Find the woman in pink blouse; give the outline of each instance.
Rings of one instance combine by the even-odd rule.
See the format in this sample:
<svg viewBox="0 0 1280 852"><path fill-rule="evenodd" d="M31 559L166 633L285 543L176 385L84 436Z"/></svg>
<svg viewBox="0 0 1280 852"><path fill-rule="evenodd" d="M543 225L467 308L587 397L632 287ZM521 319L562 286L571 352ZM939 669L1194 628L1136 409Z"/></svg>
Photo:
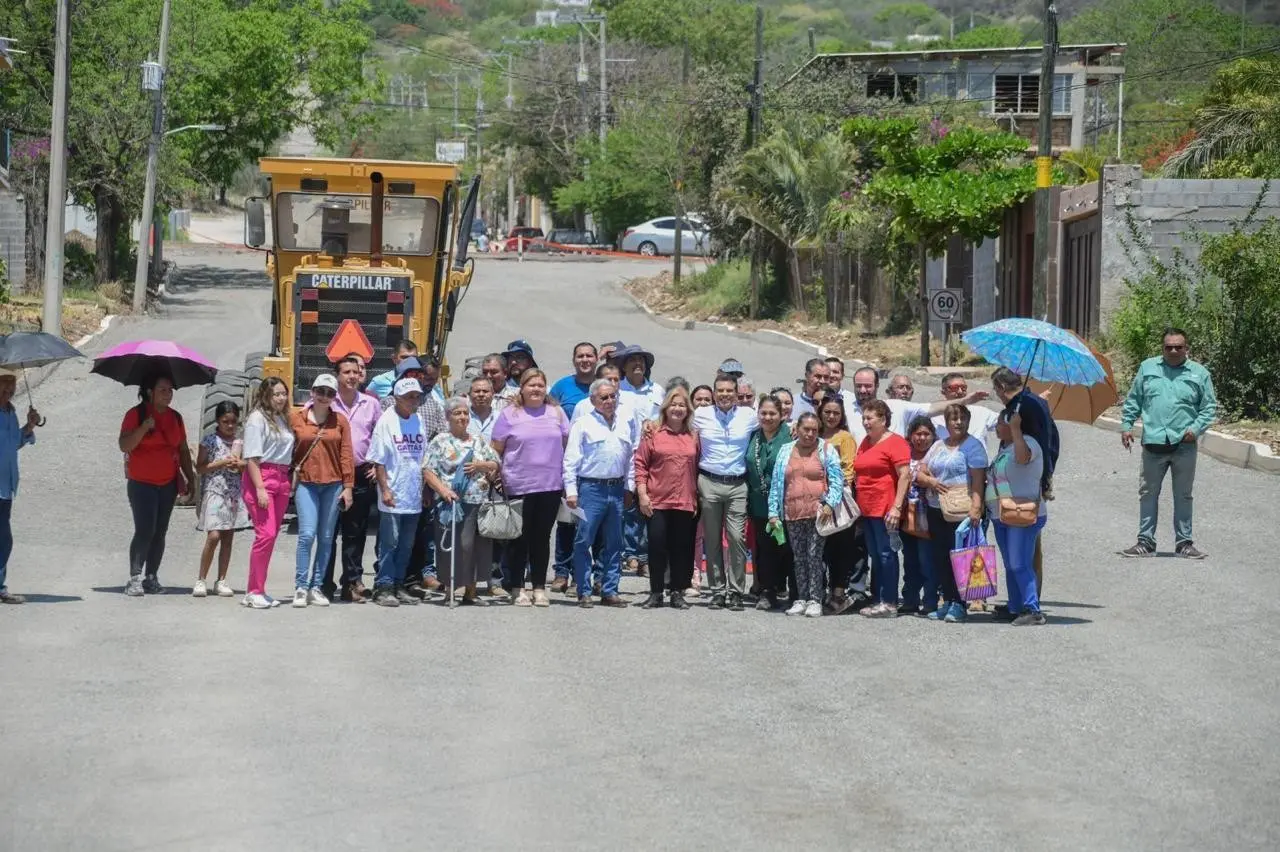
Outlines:
<svg viewBox="0 0 1280 852"><path fill-rule="evenodd" d="M638 507L648 524L651 592L642 608L662 607L664 579L669 576L667 584L670 606L677 609L689 609L683 593L692 581L697 479L698 441L690 426L693 405L689 393L683 387L675 386L666 396L659 413L659 425L642 440L635 454L635 479Z"/></svg>

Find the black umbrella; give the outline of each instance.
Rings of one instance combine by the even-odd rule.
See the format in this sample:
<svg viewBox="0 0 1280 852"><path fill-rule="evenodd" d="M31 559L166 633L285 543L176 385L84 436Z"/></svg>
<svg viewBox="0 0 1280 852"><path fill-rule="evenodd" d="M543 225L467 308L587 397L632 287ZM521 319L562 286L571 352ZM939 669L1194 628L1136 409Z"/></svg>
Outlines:
<svg viewBox="0 0 1280 852"><path fill-rule="evenodd" d="M0 367L21 369L28 399L32 396L25 368L34 368L77 357L84 357L82 353L58 336L43 332L15 332L0 337ZM42 417L40 425L44 425L45 421Z"/></svg>

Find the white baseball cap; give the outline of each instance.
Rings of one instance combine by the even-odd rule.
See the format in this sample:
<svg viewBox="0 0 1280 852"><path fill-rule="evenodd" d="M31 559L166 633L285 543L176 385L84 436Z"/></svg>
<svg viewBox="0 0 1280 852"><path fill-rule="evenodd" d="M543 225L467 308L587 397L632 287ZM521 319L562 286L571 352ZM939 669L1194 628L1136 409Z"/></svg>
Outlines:
<svg viewBox="0 0 1280 852"><path fill-rule="evenodd" d="M421 385L417 379L409 378L402 378L395 383L393 391L395 396L402 396L413 393L422 394L422 389Z"/></svg>
<svg viewBox="0 0 1280 852"><path fill-rule="evenodd" d="M313 390L320 387L328 388L336 392L338 389L338 385L336 377L329 373L320 373L314 380L312 386Z"/></svg>

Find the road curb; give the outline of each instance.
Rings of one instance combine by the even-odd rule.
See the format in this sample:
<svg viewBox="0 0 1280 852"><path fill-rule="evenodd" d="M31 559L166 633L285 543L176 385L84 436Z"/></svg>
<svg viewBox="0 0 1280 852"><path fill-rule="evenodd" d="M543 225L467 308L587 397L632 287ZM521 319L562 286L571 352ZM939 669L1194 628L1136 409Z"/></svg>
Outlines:
<svg viewBox="0 0 1280 852"><path fill-rule="evenodd" d="M1230 465L1273 475L1280 474L1280 458L1272 453L1269 446L1255 442L1237 438L1215 430L1208 430L1198 441L1198 451ZM1117 433L1122 431L1121 422L1114 417L1102 416L1093 424L1098 428ZM1141 424L1135 424L1134 435L1140 438L1142 432Z"/></svg>
<svg viewBox="0 0 1280 852"><path fill-rule="evenodd" d="M782 346L796 350L812 356L825 357L828 353L826 348L774 329L743 330L728 324L707 322L699 320L670 318L657 313L642 300L626 289L625 282L616 282L615 286L637 309L645 313L650 320L663 327L673 330L700 331L711 331L742 339Z"/></svg>

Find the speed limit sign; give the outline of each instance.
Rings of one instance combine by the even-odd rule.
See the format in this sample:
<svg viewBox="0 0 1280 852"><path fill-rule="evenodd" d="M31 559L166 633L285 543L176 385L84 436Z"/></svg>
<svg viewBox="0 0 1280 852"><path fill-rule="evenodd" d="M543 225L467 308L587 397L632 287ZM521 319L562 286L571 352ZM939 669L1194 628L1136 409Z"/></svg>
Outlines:
<svg viewBox="0 0 1280 852"><path fill-rule="evenodd" d="M961 317L963 302L963 290L954 288L933 291L929 300L929 312L932 320L949 323L957 321Z"/></svg>

